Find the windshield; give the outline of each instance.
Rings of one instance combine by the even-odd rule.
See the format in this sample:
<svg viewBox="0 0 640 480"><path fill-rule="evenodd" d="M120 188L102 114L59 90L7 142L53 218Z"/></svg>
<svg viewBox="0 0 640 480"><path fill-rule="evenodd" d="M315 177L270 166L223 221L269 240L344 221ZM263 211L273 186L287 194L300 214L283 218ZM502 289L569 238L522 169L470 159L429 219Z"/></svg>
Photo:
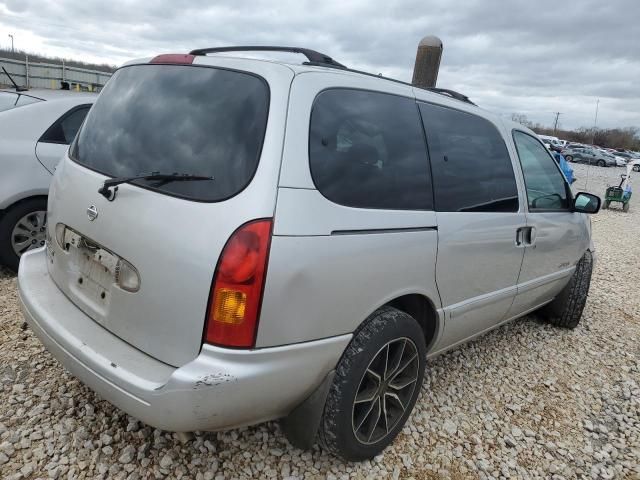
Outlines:
<svg viewBox="0 0 640 480"><path fill-rule="evenodd" d="M0 91L0 112L12 109L17 107L26 105L38 102L43 100L33 97L27 95L10 92Z"/></svg>
<svg viewBox="0 0 640 480"><path fill-rule="evenodd" d="M181 173L215 178L197 182L171 182L159 183L151 180L139 179L131 183L172 195L202 201L221 201L238 193L249 183L257 168L268 116L269 93L266 81L254 75L216 68L172 65L140 65L122 68L113 75L88 115L71 151L72 159L85 166L111 177L124 177L138 175L143 172Z"/></svg>

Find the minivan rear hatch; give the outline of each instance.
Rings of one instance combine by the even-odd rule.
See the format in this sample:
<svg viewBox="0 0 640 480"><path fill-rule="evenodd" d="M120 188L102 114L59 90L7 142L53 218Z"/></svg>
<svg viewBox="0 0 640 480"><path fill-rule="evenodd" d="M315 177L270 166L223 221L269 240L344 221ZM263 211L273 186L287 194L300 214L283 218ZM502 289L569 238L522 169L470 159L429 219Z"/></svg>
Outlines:
<svg viewBox="0 0 640 480"><path fill-rule="evenodd" d="M50 242L56 242L57 251L50 258L49 270L55 282L67 297L95 321L135 347L170 365L180 366L196 357L200 351L209 293L218 258L231 234L249 220L273 216L286 110L286 100L293 73L288 68L274 64L229 58L216 60L217 65L138 64L120 68L108 82L55 175L49 199ZM154 172L168 176L163 179L135 179L110 188L111 196L98 193L108 179L143 175ZM176 173L185 178L170 178Z"/></svg>

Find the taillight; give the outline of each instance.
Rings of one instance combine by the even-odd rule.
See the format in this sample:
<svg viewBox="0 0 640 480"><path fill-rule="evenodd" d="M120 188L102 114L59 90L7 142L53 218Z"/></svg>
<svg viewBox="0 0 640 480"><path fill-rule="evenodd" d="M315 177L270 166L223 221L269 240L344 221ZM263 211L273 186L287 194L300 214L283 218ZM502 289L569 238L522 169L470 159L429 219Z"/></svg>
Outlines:
<svg viewBox="0 0 640 480"><path fill-rule="evenodd" d="M233 233L224 248L219 259L210 293L209 304L205 325L204 342L229 347L250 348L254 346L262 297L271 237L272 219L262 219L246 223Z"/></svg>

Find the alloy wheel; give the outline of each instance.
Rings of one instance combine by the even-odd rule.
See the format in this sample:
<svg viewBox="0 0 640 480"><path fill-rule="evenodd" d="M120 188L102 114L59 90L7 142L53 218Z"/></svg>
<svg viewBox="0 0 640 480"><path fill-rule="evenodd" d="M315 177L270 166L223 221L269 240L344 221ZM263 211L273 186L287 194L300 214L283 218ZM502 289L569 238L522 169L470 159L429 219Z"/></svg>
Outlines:
<svg viewBox="0 0 640 480"><path fill-rule="evenodd" d="M11 245L16 255L19 256L30 250L44 246L46 237L46 211L33 211L20 218L13 229L11 236Z"/></svg>
<svg viewBox="0 0 640 480"><path fill-rule="evenodd" d="M373 444L383 439L392 431L404 414L409 405L417 383L420 361L415 343L409 338L403 337L391 341L384 345L376 354L366 370L360 382L354 401L352 415L352 426L354 435L362 444Z"/></svg>

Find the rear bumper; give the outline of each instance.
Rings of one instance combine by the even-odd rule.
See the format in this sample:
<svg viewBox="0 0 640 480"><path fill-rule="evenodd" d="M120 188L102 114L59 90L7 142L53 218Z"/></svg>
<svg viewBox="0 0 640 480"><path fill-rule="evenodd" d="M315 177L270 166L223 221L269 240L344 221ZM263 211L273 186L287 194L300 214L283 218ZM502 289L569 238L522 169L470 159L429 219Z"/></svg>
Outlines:
<svg viewBox="0 0 640 480"><path fill-rule="evenodd" d="M45 346L68 370L105 399L134 417L157 428L172 431L217 430L252 424L285 416L307 397L334 367L351 338L350 334L305 343L247 351L226 349L205 345L197 358L179 368L166 365L126 343L95 322L74 305L57 287L48 274L44 249L26 253L21 260L18 278L19 294L26 321Z"/></svg>

